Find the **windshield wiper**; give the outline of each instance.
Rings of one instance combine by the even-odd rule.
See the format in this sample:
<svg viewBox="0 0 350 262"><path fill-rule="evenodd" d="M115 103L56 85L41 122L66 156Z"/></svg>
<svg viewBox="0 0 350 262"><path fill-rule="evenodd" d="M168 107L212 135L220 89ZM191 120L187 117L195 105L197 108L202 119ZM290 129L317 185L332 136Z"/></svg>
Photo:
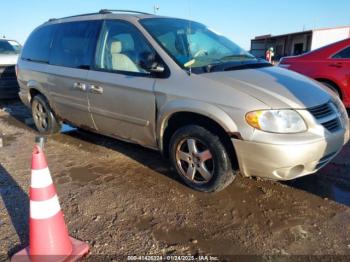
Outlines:
<svg viewBox="0 0 350 262"><path fill-rule="evenodd" d="M204 71L208 73L212 72L236 70L257 68L268 67L272 66L272 65L264 60L258 59L254 60L238 61L231 61L214 63L202 67Z"/></svg>
<svg viewBox="0 0 350 262"><path fill-rule="evenodd" d="M209 73L218 68L227 64L238 63L241 65L241 63L245 63L249 61L255 62L259 60L254 57L251 56L246 54L242 54L238 55L231 55L225 56L219 59L216 59L211 63L207 65L202 67L207 73ZM233 59L235 58L242 58L240 59ZM250 58L248 59L241 59L243 58Z"/></svg>
<svg viewBox="0 0 350 262"><path fill-rule="evenodd" d="M222 65L222 62L215 62L217 63L212 63L207 65L202 68L208 73L212 72L213 69L220 65Z"/></svg>
<svg viewBox="0 0 350 262"><path fill-rule="evenodd" d="M243 63L235 65L230 66L223 69L223 71L239 70L244 69L254 69L258 68L269 67L273 66L272 64L265 62L258 62L254 63Z"/></svg>
<svg viewBox="0 0 350 262"><path fill-rule="evenodd" d="M231 55L228 55L223 57L218 60L223 61L234 59L237 60L243 60L244 57L245 58L246 58L250 60L256 60L256 58L250 55L246 54L235 54ZM247 60L245 59L244 59L245 60Z"/></svg>

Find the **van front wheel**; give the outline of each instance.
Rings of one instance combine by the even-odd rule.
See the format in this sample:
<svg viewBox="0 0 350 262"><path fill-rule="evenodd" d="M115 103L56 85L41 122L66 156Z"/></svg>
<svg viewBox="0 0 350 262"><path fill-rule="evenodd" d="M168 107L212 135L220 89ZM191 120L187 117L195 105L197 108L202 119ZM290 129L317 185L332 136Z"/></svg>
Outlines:
<svg viewBox="0 0 350 262"><path fill-rule="evenodd" d="M233 171L229 155L219 138L219 137L202 127L195 125L188 125L177 130L172 137L170 143L170 158L173 166L184 183L196 190L204 192L213 192L222 190L232 182L236 176L236 172Z"/></svg>
<svg viewBox="0 0 350 262"><path fill-rule="evenodd" d="M59 132L61 128L61 124L56 118L54 115L52 110L47 101L45 97L41 95L37 95L33 98L32 103L32 114L35 125L38 131L43 134L53 134Z"/></svg>

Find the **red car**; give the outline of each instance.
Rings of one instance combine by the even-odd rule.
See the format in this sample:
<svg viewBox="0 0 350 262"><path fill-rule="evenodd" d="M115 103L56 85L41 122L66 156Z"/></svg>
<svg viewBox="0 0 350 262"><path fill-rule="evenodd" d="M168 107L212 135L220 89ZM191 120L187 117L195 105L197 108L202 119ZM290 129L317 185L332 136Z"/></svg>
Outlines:
<svg viewBox="0 0 350 262"><path fill-rule="evenodd" d="M350 38L340 41L305 54L299 56L282 58L280 62L279 66L298 72L321 82L334 91L340 96L344 104L348 108L350 108Z"/></svg>

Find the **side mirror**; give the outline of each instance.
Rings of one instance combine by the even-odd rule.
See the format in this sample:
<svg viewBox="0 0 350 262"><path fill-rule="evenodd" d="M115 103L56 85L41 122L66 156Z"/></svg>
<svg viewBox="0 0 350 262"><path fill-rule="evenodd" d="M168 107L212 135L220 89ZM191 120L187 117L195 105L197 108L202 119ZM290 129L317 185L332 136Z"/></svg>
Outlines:
<svg viewBox="0 0 350 262"><path fill-rule="evenodd" d="M157 65L149 69L150 72L157 73L163 73L165 70L164 66L160 64L155 64Z"/></svg>
<svg viewBox="0 0 350 262"><path fill-rule="evenodd" d="M165 71L165 67L157 61L156 56L156 54L152 52L145 52L140 54L140 66L145 70L154 73L162 73Z"/></svg>

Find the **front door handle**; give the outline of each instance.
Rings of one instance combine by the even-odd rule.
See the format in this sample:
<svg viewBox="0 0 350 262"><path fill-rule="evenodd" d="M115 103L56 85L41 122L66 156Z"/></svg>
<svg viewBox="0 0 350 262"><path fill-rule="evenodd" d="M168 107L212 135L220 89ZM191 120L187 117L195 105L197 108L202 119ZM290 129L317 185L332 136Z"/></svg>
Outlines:
<svg viewBox="0 0 350 262"><path fill-rule="evenodd" d="M75 84L74 82L73 88L80 91L86 91L86 84L77 82Z"/></svg>
<svg viewBox="0 0 350 262"><path fill-rule="evenodd" d="M91 85L89 89L90 92L96 94L102 94L103 92L104 91L102 87L94 85Z"/></svg>

